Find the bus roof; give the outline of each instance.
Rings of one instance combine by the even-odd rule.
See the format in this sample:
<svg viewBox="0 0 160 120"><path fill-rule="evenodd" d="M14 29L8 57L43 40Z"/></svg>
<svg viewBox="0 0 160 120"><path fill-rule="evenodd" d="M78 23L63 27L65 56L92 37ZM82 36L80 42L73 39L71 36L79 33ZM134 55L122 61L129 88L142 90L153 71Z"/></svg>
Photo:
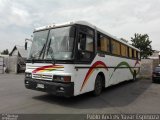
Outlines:
<svg viewBox="0 0 160 120"><path fill-rule="evenodd" d="M112 38L113 39L122 43L138 51L141 51L139 49L122 40L108 33L101 29L90 23L86 21L70 21L72 22L68 22L60 24L52 24L40 27L34 29L34 32L47 29L58 27L61 27L71 25L77 24L82 25L88 26L94 29L95 29L103 34L107 35L107 36Z"/></svg>

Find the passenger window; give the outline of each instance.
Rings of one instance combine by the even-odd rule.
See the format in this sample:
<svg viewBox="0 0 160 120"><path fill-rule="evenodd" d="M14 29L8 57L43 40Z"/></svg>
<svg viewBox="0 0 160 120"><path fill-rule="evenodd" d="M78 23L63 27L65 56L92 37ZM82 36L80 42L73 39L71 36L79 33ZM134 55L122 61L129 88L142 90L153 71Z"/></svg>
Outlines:
<svg viewBox="0 0 160 120"><path fill-rule="evenodd" d="M121 44L121 55L125 57L128 57L128 50L126 45Z"/></svg>
<svg viewBox="0 0 160 120"><path fill-rule="evenodd" d="M136 50L132 49L132 58L136 58Z"/></svg>
<svg viewBox="0 0 160 120"><path fill-rule="evenodd" d="M112 54L119 55L120 55L120 43L119 43L114 40L113 39L111 43L112 47Z"/></svg>
<svg viewBox="0 0 160 120"><path fill-rule="evenodd" d="M136 52L138 51L134 50L134 58L138 58L137 57L136 53L137 54Z"/></svg>
<svg viewBox="0 0 160 120"><path fill-rule="evenodd" d="M97 43L98 47L98 51L107 52L111 51L110 50L109 38L104 36L105 35L99 34L97 36L98 45Z"/></svg>
<svg viewBox="0 0 160 120"><path fill-rule="evenodd" d="M129 57L132 58L132 48L129 48Z"/></svg>

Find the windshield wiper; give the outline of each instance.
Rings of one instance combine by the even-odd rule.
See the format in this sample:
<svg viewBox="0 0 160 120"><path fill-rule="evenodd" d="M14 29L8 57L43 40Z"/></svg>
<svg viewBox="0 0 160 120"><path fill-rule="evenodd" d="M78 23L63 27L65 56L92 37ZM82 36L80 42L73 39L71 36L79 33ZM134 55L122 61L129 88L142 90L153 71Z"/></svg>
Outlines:
<svg viewBox="0 0 160 120"><path fill-rule="evenodd" d="M51 38L49 41L47 52L47 56L49 52L49 54L52 60L52 64L54 65L56 61L55 60L53 56L52 55L51 53L50 55L50 50L51 50L53 54L53 50L50 45L51 43Z"/></svg>
<svg viewBox="0 0 160 120"><path fill-rule="evenodd" d="M40 52L38 59L40 59L41 56L44 50L45 46L45 45L44 43L43 47Z"/></svg>
<svg viewBox="0 0 160 120"><path fill-rule="evenodd" d="M50 54L52 61L53 66L54 65L56 61L52 55L50 53L49 56ZM53 50L50 46L50 49L52 49L52 52Z"/></svg>

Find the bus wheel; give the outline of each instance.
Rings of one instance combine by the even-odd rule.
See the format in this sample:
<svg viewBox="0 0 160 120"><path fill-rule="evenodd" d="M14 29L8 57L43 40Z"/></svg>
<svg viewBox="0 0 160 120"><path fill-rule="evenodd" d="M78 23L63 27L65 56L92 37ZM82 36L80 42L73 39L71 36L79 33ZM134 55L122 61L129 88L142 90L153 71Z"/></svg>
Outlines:
<svg viewBox="0 0 160 120"><path fill-rule="evenodd" d="M103 86L102 82L102 78L99 74L96 78L94 88L93 95L95 96L99 96L101 94Z"/></svg>

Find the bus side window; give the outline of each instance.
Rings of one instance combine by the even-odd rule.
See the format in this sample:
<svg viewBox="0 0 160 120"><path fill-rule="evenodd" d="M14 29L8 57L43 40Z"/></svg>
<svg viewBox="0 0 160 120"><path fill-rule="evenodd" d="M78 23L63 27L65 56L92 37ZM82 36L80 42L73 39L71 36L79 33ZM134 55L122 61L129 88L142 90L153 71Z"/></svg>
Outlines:
<svg viewBox="0 0 160 120"><path fill-rule="evenodd" d="M121 44L121 55L125 57L128 57L128 50L126 45Z"/></svg>
<svg viewBox="0 0 160 120"><path fill-rule="evenodd" d="M135 49L134 52L134 58L137 58L136 51Z"/></svg>
<svg viewBox="0 0 160 120"><path fill-rule="evenodd" d="M79 33L78 49L79 54L78 52L79 58L81 60L87 61L92 57L93 51L93 37L92 37L88 35L83 33Z"/></svg>
<svg viewBox="0 0 160 120"><path fill-rule="evenodd" d="M112 54L119 55L120 55L120 43L114 40L111 40L112 53Z"/></svg>
<svg viewBox="0 0 160 120"><path fill-rule="evenodd" d="M82 50L86 51L93 52L93 38L85 34L81 33L80 36L78 46L78 50Z"/></svg>
<svg viewBox="0 0 160 120"><path fill-rule="evenodd" d="M139 59L138 52L137 50L136 52L136 59L138 60Z"/></svg>
<svg viewBox="0 0 160 120"><path fill-rule="evenodd" d="M107 52L111 51L110 50L110 43L109 38L99 33L97 36L97 40L98 44L97 42L98 47L98 51Z"/></svg>
<svg viewBox="0 0 160 120"><path fill-rule="evenodd" d="M132 48L129 47L129 58L132 58Z"/></svg>

